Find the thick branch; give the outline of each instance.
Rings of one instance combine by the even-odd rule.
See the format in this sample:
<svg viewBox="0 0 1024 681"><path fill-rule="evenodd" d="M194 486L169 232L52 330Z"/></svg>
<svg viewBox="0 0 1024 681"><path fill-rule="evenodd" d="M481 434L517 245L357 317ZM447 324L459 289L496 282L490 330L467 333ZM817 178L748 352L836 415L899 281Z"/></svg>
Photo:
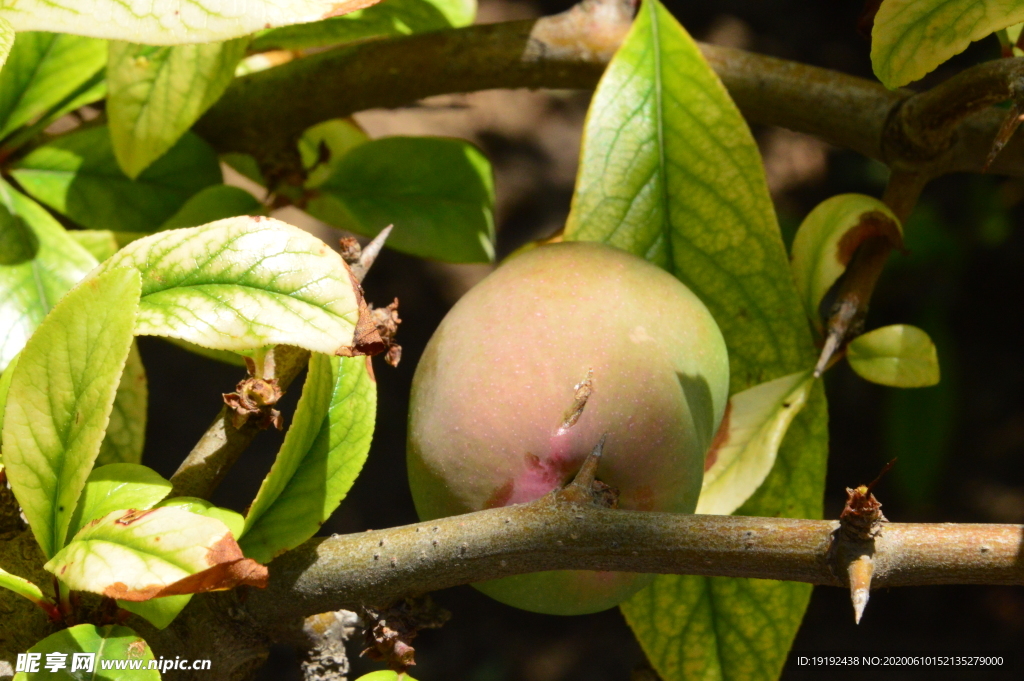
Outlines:
<svg viewBox="0 0 1024 681"><path fill-rule="evenodd" d="M551 495L535 502L385 530L314 540L272 562L269 589L249 592L245 606L256 620L270 620L281 625L321 611L389 603L400 597L478 581L534 571L565 569L607 570L761 578L846 587L845 573L835 562L838 521L631 512L558 502ZM876 544L874 587L944 584L1024 584L1024 525L885 524Z"/></svg>
<svg viewBox="0 0 1024 681"><path fill-rule="evenodd" d="M629 24L629 2L590 0L561 15L536 20L477 26L340 47L236 80L221 99L197 124L195 129L221 152L240 152L255 155L265 167L296 170L295 139L312 124L371 108L407 106L427 96L496 88L593 88ZM748 120L775 125L818 136L828 142L905 169L923 171L929 176L956 171L981 172L1004 114L987 107L1015 95L1021 80L1022 60L1008 59L973 67L929 92L914 96L908 90L890 91L878 83L825 69L718 46L700 46ZM992 172L1024 176L1024 142L1014 139L991 167Z"/></svg>

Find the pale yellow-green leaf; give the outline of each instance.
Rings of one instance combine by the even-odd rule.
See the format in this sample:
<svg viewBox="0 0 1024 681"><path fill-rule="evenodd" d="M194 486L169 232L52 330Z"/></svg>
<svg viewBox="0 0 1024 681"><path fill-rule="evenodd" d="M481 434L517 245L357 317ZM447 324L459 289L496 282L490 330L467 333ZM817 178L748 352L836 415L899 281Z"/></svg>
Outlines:
<svg viewBox="0 0 1024 681"><path fill-rule="evenodd" d="M142 275L142 296L136 334L175 337L214 350L243 351L282 343L328 354L351 346L358 314L357 295L348 269L340 255L308 233L274 219L240 216L193 228L164 231L130 243L102 265L100 271L129 267L138 269Z"/></svg>
<svg viewBox="0 0 1024 681"><path fill-rule="evenodd" d="M1019 0L885 0L876 14L872 32L871 60L875 74L887 87L895 88L919 79L952 57L964 51L971 42L979 40L997 31L1024 21L1024 3Z"/></svg>
<svg viewBox="0 0 1024 681"><path fill-rule="evenodd" d="M927 333L916 327L908 325L892 325L873 330L854 339L847 347L847 358L850 365L857 374L869 381L883 385L906 388L925 387L937 384L941 378L936 347Z"/></svg>
<svg viewBox="0 0 1024 681"><path fill-rule="evenodd" d="M11 380L3 422L2 447L8 479L45 557L51 557L64 546L73 513L104 438L120 377L131 346L140 288L138 273L128 270L117 270L86 279L61 299L42 322L23 349Z"/></svg>
<svg viewBox="0 0 1024 681"><path fill-rule="evenodd" d="M375 4L376 0L218 0L191 0L172 2L155 2L151 0L0 0L0 18L6 19L16 31L49 31L159 45L205 42L235 38L263 29L309 22L343 14Z"/></svg>
<svg viewBox="0 0 1024 681"><path fill-rule="evenodd" d="M151 508L170 493L173 485L155 471L139 464L125 463L116 463L97 467L89 475L69 527L68 534L73 537L89 522L102 517L114 511L131 509L144 510Z"/></svg>
<svg viewBox="0 0 1024 681"><path fill-rule="evenodd" d="M9 22L0 15L0 69L4 65L14 43L15 35L15 31Z"/></svg>
<svg viewBox="0 0 1024 681"><path fill-rule="evenodd" d="M769 474L776 460L777 452L793 419L804 406L814 382L810 371L791 374L737 393L730 398L723 426L726 430L715 439L714 462L704 475L702 490L695 513L725 515L735 511L755 492Z"/></svg>
<svg viewBox="0 0 1024 681"><path fill-rule="evenodd" d="M42 592L39 587L29 580L10 573L0 568L0 588L6 588L23 597L35 603L44 603L50 601Z"/></svg>
<svg viewBox="0 0 1024 681"><path fill-rule="evenodd" d="M791 248L791 265L796 286L807 315L819 332L824 330L819 308L822 300L832 286L845 271L851 256L862 239L872 234L871 230L884 225L902 234L899 221L889 208L877 198L859 194L845 194L832 197L817 205L807 216L798 229Z"/></svg>
<svg viewBox="0 0 1024 681"><path fill-rule="evenodd" d="M88 524L58 553L44 566L70 588L133 600L144 600L160 595L160 590L182 579L218 564L225 540L234 545L228 528L223 522L173 506L140 512L137 518L120 509ZM242 554L234 544L239 559Z"/></svg>
<svg viewBox="0 0 1024 681"><path fill-rule="evenodd" d="M155 160L164 154L221 95L233 79L235 67L245 53L248 37L223 42L161 47L111 40L106 74L108 87L106 108L115 155L125 174L134 179Z"/></svg>

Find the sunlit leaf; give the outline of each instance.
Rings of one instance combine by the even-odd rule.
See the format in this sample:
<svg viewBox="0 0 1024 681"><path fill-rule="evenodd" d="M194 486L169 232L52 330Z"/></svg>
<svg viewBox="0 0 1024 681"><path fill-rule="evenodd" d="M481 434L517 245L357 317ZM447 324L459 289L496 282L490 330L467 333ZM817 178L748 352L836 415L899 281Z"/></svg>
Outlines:
<svg viewBox="0 0 1024 681"><path fill-rule="evenodd" d="M398 675L396 672L389 670L380 670L362 676L355 681L416 681L412 677L407 674Z"/></svg>
<svg viewBox="0 0 1024 681"><path fill-rule="evenodd" d="M145 466L127 463L115 463L95 468L89 475L69 527L68 535L74 537L88 522L102 517L114 511L131 509L146 510L154 506L170 493L173 485L155 471Z"/></svg>
<svg viewBox="0 0 1024 681"><path fill-rule="evenodd" d="M192 133L186 133L169 151L134 180L123 173L115 159L107 126L100 126L63 135L35 149L15 164L12 173L22 187L33 197L86 228L130 232L152 232L178 211L190 197L205 187L221 183L222 177L217 157L207 143Z"/></svg>
<svg viewBox="0 0 1024 681"><path fill-rule="evenodd" d="M14 43L15 37L15 32L13 27L0 15L0 68L2 68L8 58Z"/></svg>
<svg viewBox="0 0 1024 681"><path fill-rule="evenodd" d="M806 371L785 376L740 392L730 398L725 418L708 455L701 493L695 513L729 515L741 506L757 489L769 474L776 460L778 450L792 421L805 404L813 384L812 372Z"/></svg>
<svg viewBox="0 0 1024 681"><path fill-rule="evenodd" d="M244 54L248 43L248 37L230 41L163 47L116 41L111 41L107 71L108 93L106 106L114 152L121 167L129 177L136 178L143 170L169 150L191 126L222 94L233 78L235 67Z"/></svg>
<svg viewBox="0 0 1024 681"><path fill-rule="evenodd" d="M395 36L466 26L472 23L476 13L476 0L387 0L377 5L324 21L269 30L255 38L251 47L252 51L279 50L296 50L333 45L374 37Z"/></svg>
<svg viewBox="0 0 1024 681"><path fill-rule="evenodd" d="M191 599L191 594L186 594L152 599L146 601L134 602L122 600L117 601L120 607L144 618L159 629L163 629L171 623ZM174 497L160 502L157 507L174 507L221 521L228 527L233 537L237 538L241 535L245 520L241 515L228 509L217 507L208 501L192 497Z"/></svg>
<svg viewBox="0 0 1024 681"><path fill-rule="evenodd" d="M875 17L872 33L871 61L875 74L887 87L895 88L919 79L953 56L965 50L971 42L979 40L997 31L1024 21L1024 4L1017 0L884 0Z"/></svg>
<svg viewBox="0 0 1024 681"><path fill-rule="evenodd" d="M71 35L43 32L27 32L18 34L7 61L0 73L0 137L5 137L19 127L31 122L76 92L103 68L107 57L107 46L105 41Z"/></svg>
<svg viewBox="0 0 1024 681"><path fill-rule="evenodd" d="M116 270L93 277L68 293L51 311L25 346L13 375L3 425L3 456L9 481L45 557L53 556L64 544L74 510L101 445L116 394L120 376L130 350L139 297L139 275L132 270Z"/></svg>
<svg viewBox="0 0 1024 681"><path fill-rule="evenodd" d="M413 255L451 262L486 262L494 259L494 187L490 164L477 148L461 140L421 137L389 137L358 145L332 164L332 172L317 188L318 193L308 203L307 212L334 226L371 237L390 224L396 225L387 246Z"/></svg>
<svg viewBox="0 0 1024 681"><path fill-rule="evenodd" d="M199 0L154 4L152 0L0 0L0 16L9 21L18 32L44 30L158 45L206 42L240 37L261 29L313 21L342 14L372 5L378 0L245 0Z"/></svg>
<svg viewBox="0 0 1024 681"><path fill-rule="evenodd" d="M130 267L142 273L142 299L135 333L179 338L211 349L239 351L283 343L330 354L351 345L358 314L357 295L351 275L341 256L307 232L270 218L236 217L193 228L164 231L131 243L102 265L101 272Z"/></svg>
<svg viewBox="0 0 1024 681"><path fill-rule="evenodd" d="M206 500L194 497L182 497L168 498L157 505L161 507L174 507L181 508L195 514L213 518L225 524L236 539L242 535L245 521L242 515L229 509L219 507Z"/></svg>
<svg viewBox="0 0 1024 681"><path fill-rule="evenodd" d="M42 592L39 587L29 580L10 573L0 568L0 588L8 589L21 596L37 604L46 603L50 601Z"/></svg>
<svg viewBox="0 0 1024 681"><path fill-rule="evenodd" d="M373 433L376 408L376 385L368 370L365 358L339 358L316 354L310 359L310 368L293 422L272 468L262 485L247 514L245 532L240 542L245 554L264 563L311 537L330 516L348 492L365 462Z"/></svg>
<svg viewBox="0 0 1024 681"><path fill-rule="evenodd" d="M908 325L892 325L873 330L857 337L847 346L847 358L851 367L858 375L872 382L894 387L911 388L932 386L939 382L940 372L936 347L926 332L916 327Z"/></svg>
<svg viewBox="0 0 1024 681"><path fill-rule="evenodd" d="M14 676L14 681L52 681L56 679L100 681L160 681L160 673L155 669L147 669L150 660L155 659L149 645L130 628L112 625L100 627L90 624L80 624L52 634L30 648L28 652L40 654L38 670L34 672L20 672ZM65 655L66 667L56 672L47 669L46 665L48 653L60 653ZM101 661L108 661L126 666L128 661L140 661L140 669L133 670L113 668L104 670ZM90 667L76 666L76 654L84 653L94 656ZM78 665L84 664L84 659L77 658Z"/></svg>
<svg viewBox="0 0 1024 681"><path fill-rule="evenodd" d="M803 221L796 234L791 251L791 264L798 292L808 316L819 332L824 331L819 307L824 296L844 272L858 246L869 236L885 235L896 245L902 244L902 230L899 220L883 202L870 196L855 194L844 194L829 198L814 208Z"/></svg>
<svg viewBox="0 0 1024 681"><path fill-rule="evenodd" d="M720 326L729 349L732 393L812 367L816 353L792 279L755 143L739 112L689 36L659 3L644 1L632 29L602 78L586 121L579 176L565 238L603 241L649 259L675 274L703 300ZM660 676L667 681L686 679L774 681L778 677L811 593L808 585L753 580L659 575L653 583L621 606L628 621ZM827 431L823 391L816 385L801 413L794 419L770 475L738 512L754 516L820 517L826 455Z"/></svg>
<svg viewBox="0 0 1024 681"><path fill-rule="evenodd" d="M135 512L115 511L86 525L68 544L44 566L71 589L88 591L127 601L144 601L153 598L232 588L241 584L266 585L267 569L243 555L226 525L220 521L171 506Z"/></svg>
<svg viewBox="0 0 1024 681"><path fill-rule="evenodd" d="M41 206L0 179L0 373L22 348L46 314L58 300L93 268L97 261L71 238L61 225Z"/></svg>

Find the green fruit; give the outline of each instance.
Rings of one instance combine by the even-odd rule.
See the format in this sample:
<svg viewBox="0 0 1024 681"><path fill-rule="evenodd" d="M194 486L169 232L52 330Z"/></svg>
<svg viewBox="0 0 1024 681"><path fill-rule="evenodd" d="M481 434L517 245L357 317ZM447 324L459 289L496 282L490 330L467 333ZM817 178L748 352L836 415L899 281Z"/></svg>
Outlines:
<svg viewBox="0 0 1024 681"><path fill-rule="evenodd" d="M531 501L569 482L604 433L608 435L597 478L618 490L620 509L693 513L701 487L705 456L723 414L728 396L728 357L723 337L708 310L687 287L658 267L622 251L599 244L576 242L542 246L512 258L464 296L445 318L430 341L416 371L412 390L408 455L410 485L418 513L423 520ZM651 577L629 573L564 571L515 576L474 585L499 601L532 611L555 614L580 614L612 608L648 583ZM592 393L576 425L561 427L574 401L574 388L592 371Z"/></svg>

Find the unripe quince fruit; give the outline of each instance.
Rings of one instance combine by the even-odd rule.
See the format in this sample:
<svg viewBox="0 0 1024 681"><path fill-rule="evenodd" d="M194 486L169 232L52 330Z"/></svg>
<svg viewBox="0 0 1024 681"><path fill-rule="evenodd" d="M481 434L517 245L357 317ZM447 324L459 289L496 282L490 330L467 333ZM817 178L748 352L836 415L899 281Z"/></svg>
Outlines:
<svg viewBox="0 0 1024 681"><path fill-rule="evenodd" d="M685 285L663 270L626 252L599 244L578 242L542 246L512 258L470 291L453 307L430 341L416 371L412 390L408 455L409 478L415 506L423 520L532 501L570 482L602 435L608 435L596 478L618 490L618 505L621 509L693 513L700 493L706 453L721 420L728 397L729 370L726 347L721 332L706 307ZM652 576L616 572L560 571L516 576L473 585L499 601L532 611L555 614L581 614L613 607L647 584ZM574 401L575 387L590 373L593 390L576 424L565 428L565 418Z"/></svg>

